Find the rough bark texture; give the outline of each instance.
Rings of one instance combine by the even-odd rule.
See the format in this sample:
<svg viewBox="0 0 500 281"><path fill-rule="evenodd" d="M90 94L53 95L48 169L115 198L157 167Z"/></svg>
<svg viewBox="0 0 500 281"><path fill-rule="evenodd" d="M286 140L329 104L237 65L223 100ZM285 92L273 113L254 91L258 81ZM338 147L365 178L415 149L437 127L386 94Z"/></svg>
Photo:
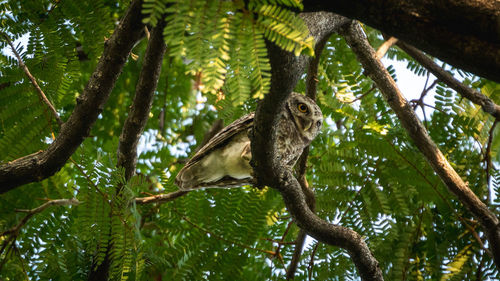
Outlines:
<svg viewBox="0 0 500 281"><path fill-rule="evenodd" d="M134 100L129 112L129 114L123 126L118 149L118 157L117 166L121 166L125 168L125 176L127 180L131 178L135 172L135 168L137 160L137 145L146 125L152 105L154 93L156 89L161 70L163 58L166 48L163 38L163 30L165 25L164 21L160 21L157 26L153 28L144 58L143 64L137 85Z"/></svg>
<svg viewBox="0 0 500 281"><path fill-rule="evenodd" d="M376 261L365 242L359 234L352 230L344 227L331 224L321 219L312 212L307 205L305 196L297 179L293 176L291 171L280 165L275 156L275 144L276 134L275 130L281 106L294 87L303 72L307 62L305 58L297 57L290 53L285 52L270 43L268 49L271 65L271 91L258 106L256 112L254 128L251 135L252 163L258 184L274 187L280 192L289 211L299 227L305 230L309 235L322 242L341 247L347 250L363 280L383 280L382 273ZM310 21L306 20L313 35L317 40L331 33L326 31L345 23L345 19L332 14L310 14ZM326 19L334 20L332 24L324 25Z"/></svg>
<svg viewBox="0 0 500 281"><path fill-rule="evenodd" d="M500 14L500 1L496 0L401 0L338 0L334 1L304 0L304 11L330 11L358 20L406 42L454 66L474 73L500 83L500 26L499 22Z"/></svg>
<svg viewBox="0 0 500 281"><path fill-rule="evenodd" d="M47 149L15 160L0 166L0 193L6 192L18 186L28 183L42 180L54 174L60 169L88 135L92 126L95 122L109 96L134 44L143 36L143 30L141 7L142 1L136 0L131 3L127 13L111 37L105 44L105 48L94 72L88 82L82 94L77 98L75 108L71 116L62 126L59 134L54 141Z"/></svg>
<svg viewBox="0 0 500 281"><path fill-rule="evenodd" d="M436 145L429 136L425 128L422 124L409 104L398 89L396 84L381 62L376 57L375 52L367 40L359 24L353 22L343 33L348 44L349 44L363 66L367 74L377 85L385 99L396 114L410 137L434 170L451 192L455 194L458 198L478 220L481 224L488 238L491 251L493 254L496 265L500 268L500 233L499 220L477 196L472 191L456 172Z"/></svg>

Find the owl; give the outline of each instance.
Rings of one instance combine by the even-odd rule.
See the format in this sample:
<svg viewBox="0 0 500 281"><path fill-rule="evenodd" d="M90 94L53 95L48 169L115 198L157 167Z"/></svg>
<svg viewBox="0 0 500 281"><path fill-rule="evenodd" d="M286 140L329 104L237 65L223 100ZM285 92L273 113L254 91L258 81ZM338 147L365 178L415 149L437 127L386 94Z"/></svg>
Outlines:
<svg viewBox="0 0 500 281"><path fill-rule="evenodd" d="M221 130L202 147L194 155L179 172L175 180L181 190L191 190L212 187L232 187L252 184L253 180L252 174L253 170L250 164L252 158L248 134L252 128L254 120L254 112L240 118ZM320 132L323 119L322 113L318 105L310 98L297 93L291 93L281 109L277 132L277 140L276 147L279 161L290 168L294 166L304 149Z"/></svg>

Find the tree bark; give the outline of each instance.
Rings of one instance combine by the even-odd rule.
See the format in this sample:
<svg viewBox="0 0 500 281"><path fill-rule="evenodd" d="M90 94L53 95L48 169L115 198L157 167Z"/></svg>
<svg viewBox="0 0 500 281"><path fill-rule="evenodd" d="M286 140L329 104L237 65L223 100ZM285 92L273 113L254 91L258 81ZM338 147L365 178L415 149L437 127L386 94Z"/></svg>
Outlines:
<svg viewBox="0 0 500 281"><path fill-rule="evenodd" d="M498 23L500 18L500 0L443 0L439 1L427 0L341 0L332 1L304 0L304 11L325 11L334 12L358 20L406 42L431 55L454 66L500 83L500 27Z"/></svg>

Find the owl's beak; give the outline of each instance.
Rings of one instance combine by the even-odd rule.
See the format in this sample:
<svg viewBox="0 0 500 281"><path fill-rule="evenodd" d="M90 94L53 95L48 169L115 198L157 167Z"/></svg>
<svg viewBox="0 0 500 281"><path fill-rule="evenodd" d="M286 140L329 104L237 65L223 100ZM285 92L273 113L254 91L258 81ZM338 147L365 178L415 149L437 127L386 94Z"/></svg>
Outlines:
<svg viewBox="0 0 500 281"><path fill-rule="evenodd" d="M301 118L301 121L302 129L304 132L309 130L311 127L313 123L309 120L308 120Z"/></svg>

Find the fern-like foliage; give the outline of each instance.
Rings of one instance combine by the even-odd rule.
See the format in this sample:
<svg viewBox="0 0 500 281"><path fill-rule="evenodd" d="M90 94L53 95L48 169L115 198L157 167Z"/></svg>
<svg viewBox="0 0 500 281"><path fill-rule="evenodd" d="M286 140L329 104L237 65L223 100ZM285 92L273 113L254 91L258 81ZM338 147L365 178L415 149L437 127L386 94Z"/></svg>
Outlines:
<svg viewBox="0 0 500 281"><path fill-rule="evenodd" d="M293 1L250 1L247 5L241 1L176 1L150 0L145 2L143 12L147 15L145 22L155 25L164 13L166 24L164 34L170 55L184 57L189 63L189 72L198 77L198 88L203 92L217 92L226 84L227 94L235 95L234 102L241 103L249 97L260 98L269 90L270 76L270 68L264 38L268 39L284 49L299 55L305 50L308 54L313 54L313 38L308 35L308 29L299 17L286 7L300 7L300 3Z"/></svg>
<svg viewBox="0 0 500 281"><path fill-rule="evenodd" d="M256 189L250 187L193 191L168 203L136 205L133 198L177 191L174 177L218 118L226 125L241 116L255 110L255 99L262 97L270 88L270 71L265 39L297 54L312 54L312 41L304 25L293 11L302 9L300 0L219 1L145 0L142 10L149 27L165 19L164 36L168 49L147 126L139 142L136 176L126 182L115 160L119 136L133 98L147 43L145 39L136 45L102 112L84 143L59 172L45 180L17 188L0 196L0 233L17 225L27 215L17 209L33 209L51 199L76 198L81 204L68 206L52 206L30 217L17 234L0 236L0 280L88 280L90 274L103 265L108 265L108 280L283 280L295 249L294 241L300 231L287 211L278 192L270 188ZM424 159L370 80L366 78L355 56L341 37L333 35L322 54L318 71L318 101L325 118L323 133L312 143L306 177L316 196L316 213L323 219L358 231L366 240L387 280L498 280L499 270L484 249L484 232L469 211L449 192ZM14 42L15 48L63 120L67 119L94 69L105 42L126 10L129 1L103 1L0 0L0 29ZM431 137L469 187L499 216L500 187L498 126L492 130L496 120L440 82L425 98L426 116L421 118ZM47 110L4 39L0 39L0 163L4 163L46 148L59 132L59 127ZM295 280L359 280L359 275L346 250L328 246L308 237L295 276ZM464 83L500 103L500 88L497 84L448 67ZM390 48L387 57L405 62L416 75L426 75L425 70L400 49ZM383 43L380 33L366 26L366 35L375 47ZM387 68L394 78L398 78L398 69L391 66ZM305 83L301 80L294 91L305 92Z"/></svg>

